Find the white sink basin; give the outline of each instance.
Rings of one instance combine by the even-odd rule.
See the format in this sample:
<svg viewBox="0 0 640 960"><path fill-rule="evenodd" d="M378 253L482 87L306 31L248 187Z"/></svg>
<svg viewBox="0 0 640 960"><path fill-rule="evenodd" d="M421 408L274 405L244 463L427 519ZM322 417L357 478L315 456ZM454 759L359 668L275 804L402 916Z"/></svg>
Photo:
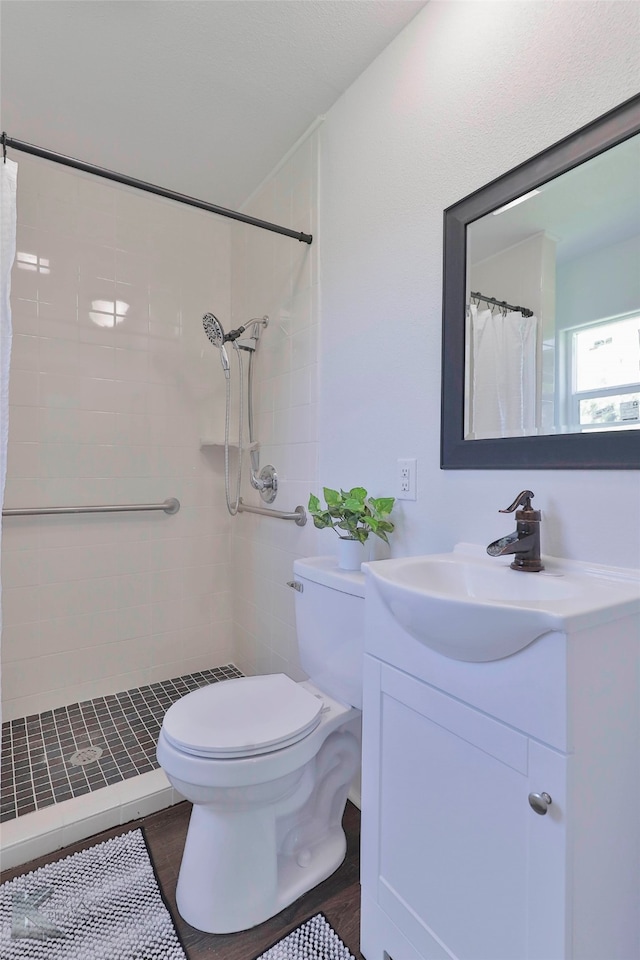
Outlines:
<svg viewBox="0 0 640 960"><path fill-rule="evenodd" d="M640 572L544 557L545 570L536 574L510 569L511 557L489 558L482 547L459 543L452 553L371 562L363 565L368 587L377 591L396 620L412 636L438 652L453 659L478 662L500 659L515 653L549 631L572 631L635 613L640 615Z"/></svg>

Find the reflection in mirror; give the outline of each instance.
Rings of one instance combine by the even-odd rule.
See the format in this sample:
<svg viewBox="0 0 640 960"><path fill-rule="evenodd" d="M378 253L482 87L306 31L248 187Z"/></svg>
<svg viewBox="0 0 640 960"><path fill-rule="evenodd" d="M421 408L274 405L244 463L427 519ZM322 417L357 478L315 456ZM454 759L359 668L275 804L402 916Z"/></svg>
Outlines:
<svg viewBox="0 0 640 960"><path fill-rule="evenodd" d="M444 239L442 407L441 464L443 468L589 467L613 469L640 467L640 96L636 96L445 210Z"/></svg>
<svg viewBox="0 0 640 960"><path fill-rule="evenodd" d="M640 420L640 136L635 136L467 225L467 275L465 439L476 439L638 428Z"/></svg>

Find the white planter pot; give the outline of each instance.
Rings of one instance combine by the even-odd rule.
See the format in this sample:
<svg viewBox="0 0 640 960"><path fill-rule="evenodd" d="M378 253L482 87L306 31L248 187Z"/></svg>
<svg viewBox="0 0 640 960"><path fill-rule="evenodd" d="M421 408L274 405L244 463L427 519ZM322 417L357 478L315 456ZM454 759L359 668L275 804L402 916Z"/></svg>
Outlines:
<svg viewBox="0 0 640 960"><path fill-rule="evenodd" d="M338 565L341 569L348 570L359 570L362 562L368 560L369 546L366 542L362 543L356 539L340 538L339 545Z"/></svg>

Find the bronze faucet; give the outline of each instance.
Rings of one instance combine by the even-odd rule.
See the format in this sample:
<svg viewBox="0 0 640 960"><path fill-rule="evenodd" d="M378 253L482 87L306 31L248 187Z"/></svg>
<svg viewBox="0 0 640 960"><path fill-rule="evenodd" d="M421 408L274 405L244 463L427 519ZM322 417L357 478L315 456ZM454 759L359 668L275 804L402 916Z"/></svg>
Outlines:
<svg viewBox="0 0 640 960"><path fill-rule="evenodd" d="M513 569L528 572L538 572L544 569L540 556L540 533L541 511L535 510L531 507L531 499L535 495L529 490L523 490L509 507L498 512L505 513L512 513L518 506L523 507L516 512L517 527L515 532L499 539L490 544L487 548L487 553L493 557L515 554L515 558L510 565Z"/></svg>

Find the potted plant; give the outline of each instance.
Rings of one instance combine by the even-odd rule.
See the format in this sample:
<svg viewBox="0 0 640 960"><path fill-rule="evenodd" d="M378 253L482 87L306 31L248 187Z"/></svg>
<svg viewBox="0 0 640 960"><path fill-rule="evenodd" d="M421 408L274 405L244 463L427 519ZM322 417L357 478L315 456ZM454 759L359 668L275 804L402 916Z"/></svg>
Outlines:
<svg viewBox="0 0 640 960"><path fill-rule="evenodd" d="M319 499L312 493L309 498L308 509L316 528L321 529L329 527L335 530L340 539L339 565L344 569L359 569L363 556L363 546L371 533L388 543L388 534L394 530L394 525L388 518L394 506L395 498L378 498L368 497L367 490L362 487L355 487L348 491L339 491L324 487L322 492L327 505L323 508Z"/></svg>

